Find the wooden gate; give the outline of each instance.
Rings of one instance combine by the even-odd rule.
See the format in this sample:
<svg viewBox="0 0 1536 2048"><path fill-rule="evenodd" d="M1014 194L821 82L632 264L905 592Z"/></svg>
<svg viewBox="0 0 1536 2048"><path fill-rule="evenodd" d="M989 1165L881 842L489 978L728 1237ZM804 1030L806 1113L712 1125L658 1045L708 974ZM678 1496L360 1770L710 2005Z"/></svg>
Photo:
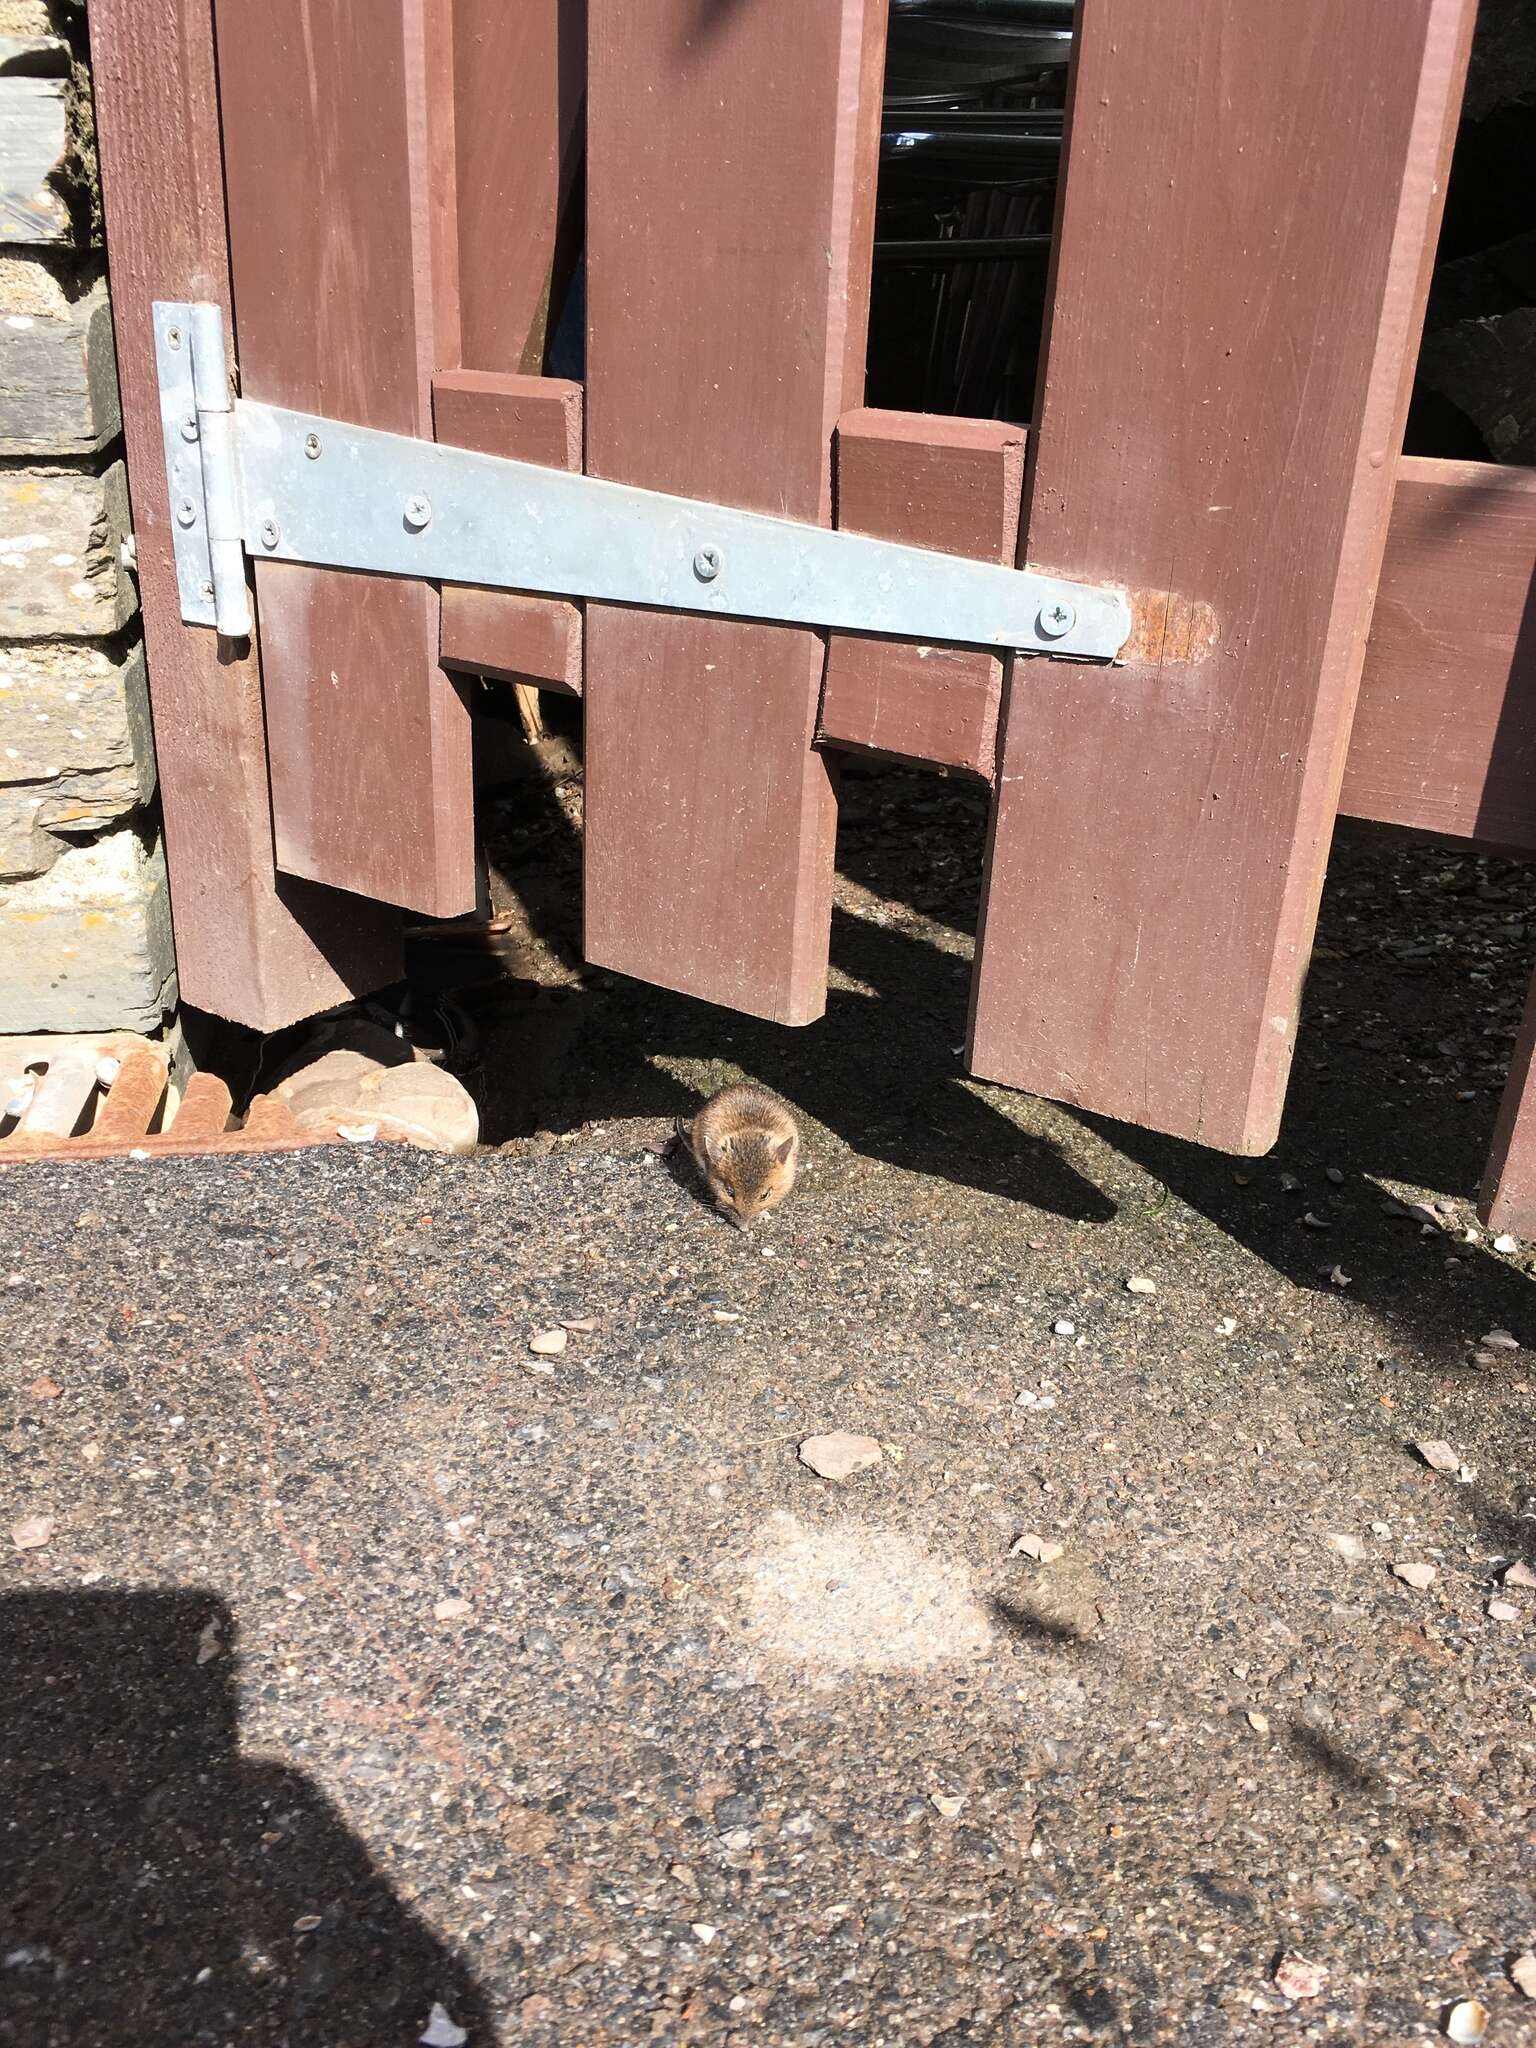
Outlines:
<svg viewBox="0 0 1536 2048"><path fill-rule="evenodd" d="M114 298L182 986L191 1002L270 1029L396 974L399 910L453 916L476 899L466 674L503 675L586 698L586 948L593 962L790 1025L815 1019L825 1003L838 750L938 763L994 782L969 1052L973 1073L1234 1152L1264 1151L1276 1137L1333 819L1345 813L1521 849L1536 847L1535 771L1507 767L1536 677L1527 607L1536 552L1536 478L1474 465L1400 460L1402 434L1475 0L1081 0L1036 419L1028 437L1004 422L864 410L862 398L887 0L94 0L91 19ZM223 304L244 397L702 499L1124 588L1135 631L1113 668L716 617L259 561L248 647L179 618L149 310L158 298ZM1485 1199L1499 1222L1536 1230L1536 1104L1523 1112L1536 1009L1511 1082ZM585 185L585 380L542 375L579 231Z"/></svg>

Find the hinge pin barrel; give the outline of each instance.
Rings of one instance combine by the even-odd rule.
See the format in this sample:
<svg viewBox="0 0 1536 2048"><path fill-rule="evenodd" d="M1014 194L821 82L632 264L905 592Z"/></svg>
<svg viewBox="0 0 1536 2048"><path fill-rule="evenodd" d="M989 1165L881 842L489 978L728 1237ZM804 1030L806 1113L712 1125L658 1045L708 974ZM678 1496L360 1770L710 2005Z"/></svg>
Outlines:
<svg viewBox="0 0 1536 2048"><path fill-rule="evenodd" d="M222 313L217 305L197 302L190 309L193 384L202 457L204 493L217 631L234 638L250 634L251 622L235 464L233 408L224 342Z"/></svg>

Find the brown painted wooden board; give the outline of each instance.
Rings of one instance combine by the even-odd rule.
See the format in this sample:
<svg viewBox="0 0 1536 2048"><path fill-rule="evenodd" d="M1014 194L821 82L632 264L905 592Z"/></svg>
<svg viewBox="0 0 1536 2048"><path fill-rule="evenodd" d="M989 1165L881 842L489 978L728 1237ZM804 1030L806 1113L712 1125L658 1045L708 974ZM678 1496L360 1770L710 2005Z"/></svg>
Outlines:
<svg viewBox="0 0 1536 2048"><path fill-rule="evenodd" d="M1340 812L1522 852L1536 852L1536 470L1406 457L1401 464L1339 805Z"/></svg>
<svg viewBox="0 0 1536 2048"><path fill-rule="evenodd" d="M582 640L581 608L571 601L466 585L445 585L441 595L441 660L447 667L576 694L581 692ZM439 374L434 380L434 416L437 441L516 459L579 472L582 466L582 389L567 380L493 372L461 370Z"/></svg>
<svg viewBox="0 0 1536 2048"><path fill-rule="evenodd" d="M1536 985L1534 981L1527 1000L1495 1126L1479 1202L1479 1213L1490 1229L1536 1239Z"/></svg>
<svg viewBox="0 0 1536 2048"><path fill-rule="evenodd" d="M1536 853L1536 470L1404 456L1401 460L1339 803L1339 813L1521 853ZM956 689L909 645L835 634L830 647L821 721L822 742L993 775L997 698L995 689ZM839 425L838 496L858 509L846 525L939 547L943 534L919 530L935 502L948 501L965 472L947 473L961 457L944 444L955 427L1009 433L998 424L865 411L852 414ZM886 422L911 422L913 462L901 460L903 430L874 439ZM935 649L932 654L995 663L979 650ZM980 540L964 552L991 553Z"/></svg>
<svg viewBox="0 0 1536 2048"><path fill-rule="evenodd" d="M431 437L431 375L458 360L449 34L445 0L215 1L238 358L244 395L397 432ZM438 594L424 583L268 562L256 568L277 858L286 870L438 916L471 911L476 901L469 715L454 679L438 665Z"/></svg>
<svg viewBox="0 0 1536 2048"><path fill-rule="evenodd" d="M845 530L998 562L1015 560L1024 463L1025 431L1003 422L859 408L840 419L835 442L837 525ZM845 633L830 636L819 728L821 743L956 769L992 778L1003 667L1001 656L983 649L924 645Z"/></svg>
<svg viewBox="0 0 1536 2048"><path fill-rule="evenodd" d="M1123 665L1103 670L1043 659L1016 661L1009 686L974 998L971 1063L975 1073L1238 1153L1264 1150L1276 1136L1381 548L1473 12L1472 0L1404 0L1387 12L1307 0L1283 8L1230 6L1227 0L1085 0L1080 19L1050 324L1026 508L1027 560L1042 569L1131 588L1140 625Z"/></svg>
<svg viewBox="0 0 1536 2048"><path fill-rule="evenodd" d="M830 443L835 420L862 398L885 0L778 0L774 6L700 5L698 0L591 0L589 19L587 469L601 476L824 524L831 518ZM835 807L828 765L812 748L823 664L823 637L809 630L594 606L586 608L586 953L594 962L783 1023L809 1022L824 1009Z"/></svg>
<svg viewBox="0 0 1536 2048"><path fill-rule="evenodd" d="M550 283L558 239L572 220L580 185L586 52L584 0L454 0L453 57L461 292L461 362L476 369L536 373L543 368Z"/></svg>
<svg viewBox="0 0 1536 2048"><path fill-rule="evenodd" d="M399 917L393 910L275 875L259 665L255 653L181 621L170 526L150 309L153 299L214 299L228 308L228 272L212 29L207 0L94 0L89 19L105 211L112 252L112 302L179 979L184 1001L257 1029L273 1030L396 978L400 971Z"/></svg>

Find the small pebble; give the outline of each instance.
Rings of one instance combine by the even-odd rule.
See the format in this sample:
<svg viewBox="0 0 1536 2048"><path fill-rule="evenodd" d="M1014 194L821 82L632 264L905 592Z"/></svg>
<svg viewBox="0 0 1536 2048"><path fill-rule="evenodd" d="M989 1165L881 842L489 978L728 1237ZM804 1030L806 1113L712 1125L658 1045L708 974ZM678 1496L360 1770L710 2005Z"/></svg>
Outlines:
<svg viewBox="0 0 1536 2048"><path fill-rule="evenodd" d="M422 2048L464 2048L468 2040L467 2031L456 2024L441 2003L434 2003L431 2008L427 2028L419 2038Z"/></svg>
<svg viewBox="0 0 1536 2048"><path fill-rule="evenodd" d="M1325 1965L1312 1961L1294 1952L1286 1952L1281 1957L1274 1971L1274 1981L1277 1989L1288 1999L1297 2000L1313 1998L1321 1994L1327 1983L1329 1972Z"/></svg>
<svg viewBox="0 0 1536 2048"><path fill-rule="evenodd" d="M1520 1348L1518 1341L1509 1330L1501 1327L1489 1330L1480 1341L1484 1346L1494 1350L1515 1351Z"/></svg>
<svg viewBox="0 0 1536 2048"><path fill-rule="evenodd" d="M1500 1599L1493 1599L1488 1602L1487 1611L1490 1618L1506 1623L1517 1622L1521 1619L1521 1611L1511 1603Z"/></svg>
<svg viewBox="0 0 1536 2048"><path fill-rule="evenodd" d="M840 1481L882 1462L881 1444L873 1437L839 1430L809 1437L798 1446L799 1459L819 1476L829 1480Z"/></svg>
<svg viewBox="0 0 1536 2048"><path fill-rule="evenodd" d="M1331 1227L1329 1220L1309 1210L1304 1213L1302 1220L1305 1226L1317 1230L1324 1230Z"/></svg>
<svg viewBox="0 0 1536 2048"><path fill-rule="evenodd" d="M1064 1546L1060 1543L1032 1533L1020 1535L1010 1548L1010 1555L1025 1555L1043 1564L1053 1563L1064 1554Z"/></svg>
<svg viewBox="0 0 1536 2048"><path fill-rule="evenodd" d="M1366 1555L1365 1547L1359 1539L1349 1533L1329 1533L1325 1539L1326 1545L1337 1554L1349 1561L1357 1561Z"/></svg>
<svg viewBox="0 0 1536 2048"><path fill-rule="evenodd" d="M1064 1337L1070 1337L1076 1335L1076 1326L1070 1319L1060 1318L1052 1323L1053 1334Z"/></svg>
<svg viewBox="0 0 1536 2048"><path fill-rule="evenodd" d="M700 1922L691 1924L691 1932L705 1946L712 1944L718 1933L718 1929L715 1925Z"/></svg>
<svg viewBox="0 0 1536 2048"><path fill-rule="evenodd" d="M557 1356L565 1352L570 1341L565 1327L555 1327L536 1333L528 1342L529 1351L541 1356Z"/></svg>
<svg viewBox="0 0 1536 2048"><path fill-rule="evenodd" d="M1267 1735L1270 1731L1270 1723L1268 1717L1261 1709L1248 1709L1246 1715L1248 1723L1253 1730L1262 1735Z"/></svg>
<svg viewBox="0 0 1536 2048"><path fill-rule="evenodd" d="M450 1596L436 1601L433 1612L437 1620L456 1620L466 1618L472 1611L471 1603L461 1596Z"/></svg>
<svg viewBox="0 0 1536 2048"><path fill-rule="evenodd" d="M1235 1333L1237 1326L1235 1318L1228 1316L1222 1316L1216 1326L1217 1332L1225 1336L1229 1336Z"/></svg>
<svg viewBox="0 0 1536 2048"><path fill-rule="evenodd" d="M1492 1241L1494 1250L1502 1253L1511 1254L1518 1251L1518 1240L1506 1232L1495 1237Z"/></svg>
<svg viewBox="0 0 1536 2048"><path fill-rule="evenodd" d="M1144 1296L1156 1295L1157 1290L1156 1285L1151 1279L1138 1275L1131 1275L1125 1282L1126 1290L1133 1294Z"/></svg>
<svg viewBox="0 0 1536 2048"><path fill-rule="evenodd" d="M1438 1471L1455 1473L1461 1464L1458 1455L1448 1443L1442 1440L1416 1442L1414 1448L1427 1465Z"/></svg>
<svg viewBox="0 0 1536 2048"><path fill-rule="evenodd" d="M1485 2006L1477 1999L1465 1999L1454 2004L1446 2020L1445 2033L1450 2040L1459 2044L1477 2044L1483 2040L1487 2027L1489 2015Z"/></svg>
<svg viewBox="0 0 1536 2048"><path fill-rule="evenodd" d="M1517 1561L1507 1565L1502 1574L1502 1582L1506 1587L1513 1586L1525 1588L1536 1588L1536 1572L1522 1561Z"/></svg>
<svg viewBox="0 0 1536 2048"><path fill-rule="evenodd" d="M956 1818L962 1810L966 1802L964 1795L950 1795L935 1793L930 1795L931 1802L940 1815L946 1818Z"/></svg>
<svg viewBox="0 0 1536 2048"><path fill-rule="evenodd" d="M1302 1184L1297 1177L1285 1171L1280 1176L1280 1186L1283 1192L1298 1192Z"/></svg>
<svg viewBox="0 0 1536 2048"><path fill-rule="evenodd" d="M1394 1575L1402 1582L1417 1590L1426 1590L1436 1579L1436 1567L1428 1563L1411 1561L1395 1561L1391 1568Z"/></svg>
<svg viewBox="0 0 1536 2048"><path fill-rule="evenodd" d="M11 1534L13 1544L19 1550L39 1548L49 1543L55 1530L54 1518L47 1515L33 1515L20 1518L12 1525Z"/></svg>
<svg viewBox="0 0 1536 2048"><path fill-rule="evenodd" d="M1352 1277L1340 1264L1335 1264L1332 1268L1329 1275L1331 1284L1342 1289L1352 1285Z"/></svg>
<svg viewBox="0 0 1536 2048"><path fill-rule="evenodd" d="M1528 1951L1518 1956L1511 1965L1509 1973L1512 1981L1526 1999L1536 2000L1536 1955Z"/></svg>
<svg viewBox="0 0 1536 2048"><path fill-rule="evenodd" d="M1325 1175L1328 1180L1335 1185L1343 1185L1345 1177L1340 1169L1331 1166L1325 1169Z"/></svg>

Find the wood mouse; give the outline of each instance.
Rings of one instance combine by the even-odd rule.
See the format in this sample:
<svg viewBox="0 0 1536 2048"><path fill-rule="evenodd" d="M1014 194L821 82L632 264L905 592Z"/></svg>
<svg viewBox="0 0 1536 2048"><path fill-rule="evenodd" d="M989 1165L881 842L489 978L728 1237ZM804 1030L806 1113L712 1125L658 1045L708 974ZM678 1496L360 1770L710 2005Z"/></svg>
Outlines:
<svg viewBox="0 0 1536 2048"><path fill-rule="evenodd" d="M695 1113L690 1126L678 1119L677 1134L687 1145L717 1207L736 1227L745 1228L755 1217L777 1207L789 1194L795 1182L799 1151L799 1133L793 1117L781 1101L755 1084L737 1083L720 1089Z"/></svg>

